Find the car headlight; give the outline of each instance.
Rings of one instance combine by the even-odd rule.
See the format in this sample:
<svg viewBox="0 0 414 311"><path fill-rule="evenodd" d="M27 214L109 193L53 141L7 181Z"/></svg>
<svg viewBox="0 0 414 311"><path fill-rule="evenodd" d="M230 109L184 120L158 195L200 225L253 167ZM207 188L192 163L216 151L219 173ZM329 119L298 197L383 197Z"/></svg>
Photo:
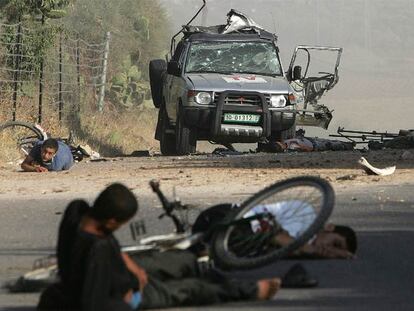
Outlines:
<svg viewBox="0 0 414 311"><path fill-rule="evenodd" d="M285 96L283 95L272 95L270 99L271 106L274 108L282 108L286 106L287 101Z"/></svg>
<svg viewBox="0 0 414 311"><path fill-rule="evenodd" d="M196 103L206 105L211 103L212 97L210 93L206 92L200 92L195 95L195 99Z"/></svg>

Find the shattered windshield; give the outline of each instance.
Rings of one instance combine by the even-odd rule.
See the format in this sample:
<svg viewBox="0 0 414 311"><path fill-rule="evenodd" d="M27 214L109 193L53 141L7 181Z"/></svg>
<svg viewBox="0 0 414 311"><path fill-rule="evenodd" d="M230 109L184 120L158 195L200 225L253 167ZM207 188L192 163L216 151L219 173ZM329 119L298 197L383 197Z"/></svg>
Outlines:
<svg viewBox="0 0 414 311"><path fill-rule="evenodd" d="M192 42L188 55L186 67L186 73L224 73L222 74L237 73L256 74L273 76L282 74L280 63L274 45L269 42Z"/></svg>

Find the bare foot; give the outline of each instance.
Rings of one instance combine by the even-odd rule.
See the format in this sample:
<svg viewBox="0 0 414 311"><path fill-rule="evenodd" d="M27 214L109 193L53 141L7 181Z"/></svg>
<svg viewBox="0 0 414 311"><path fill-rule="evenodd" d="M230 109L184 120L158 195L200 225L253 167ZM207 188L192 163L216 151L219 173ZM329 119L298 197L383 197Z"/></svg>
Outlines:
<svg viewBox="0 0 414 311"><path fill-rule="evenodd" d="M280 289L281 285L281 279L279 278L273 278L275 279L270 279L260 280L257 282L258 290L257 298L260 300L268 300L272 298L277 292Z"/></svg>

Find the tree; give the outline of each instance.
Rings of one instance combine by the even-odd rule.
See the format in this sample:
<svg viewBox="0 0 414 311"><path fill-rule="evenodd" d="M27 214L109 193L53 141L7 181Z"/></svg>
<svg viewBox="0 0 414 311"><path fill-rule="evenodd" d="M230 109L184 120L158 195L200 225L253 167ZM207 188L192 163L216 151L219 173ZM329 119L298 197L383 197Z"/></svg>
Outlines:
<svg viewBox="0 0 414 311"><path fill-rule="evenodd" d="M64 20L65 25L78 33L80 37L89 42L101 42L105 33L109 31L111 34L110 66L109 71L110 75L121 70L124 63L131 60L133 65L137 66L143 73L142 78L147 79L147 67L150 59L154 57L159 57L167 50L169 41L169 26L166 15L163 9L157 1L145 0L77 0L71 12Z"/></svg>
<svg viewBox="0 0 414 311"><path fill-rule="evenodd" d="M48 18L61 18L67 14L67 7L73 2L70 0L0 0L0 9L2 13L2 17L6 19L9 22L14 22L20 20L21 17L25 16L34 17L42 15Z"/></svg>

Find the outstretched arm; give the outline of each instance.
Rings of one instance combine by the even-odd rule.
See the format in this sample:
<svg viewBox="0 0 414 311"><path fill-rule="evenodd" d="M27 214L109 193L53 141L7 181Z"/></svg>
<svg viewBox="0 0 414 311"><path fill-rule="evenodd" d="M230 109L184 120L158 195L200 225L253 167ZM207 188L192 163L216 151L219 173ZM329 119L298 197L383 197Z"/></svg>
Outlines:
<svg viewBox="0 0 414 311"><path fill-rule="evenodd" d="M22 163L21 166L22 169L27 172L47 172L48 170L48 169L39 165L36 165L32 156L28 155Z"/></svg>
<svg viewBox="0 0 414 311"><path fill-rule="evenodd" d="M133 261L127 253L123 252L124 253L121 253L123 259L129 271L135 275L139 281L139 286L141 291L145 286L148 282L148 276L145 270L138 265L138 264Z"/></svg>

